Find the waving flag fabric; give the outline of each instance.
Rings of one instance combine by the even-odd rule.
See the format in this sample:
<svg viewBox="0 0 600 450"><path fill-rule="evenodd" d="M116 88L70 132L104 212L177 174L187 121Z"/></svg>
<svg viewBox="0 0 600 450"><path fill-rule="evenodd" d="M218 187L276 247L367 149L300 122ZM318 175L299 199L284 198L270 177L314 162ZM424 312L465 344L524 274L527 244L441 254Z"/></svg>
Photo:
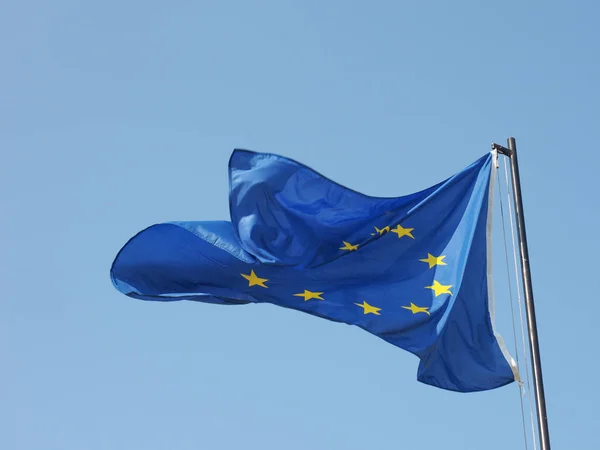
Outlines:
<svg viewBox="0 0 600 450"><path fill-rule="evenodd" d="M234 150L229 165L231 221L172 222L153 225L133 237L118 254L111 269L112 282L120 292L137 299L160 301L190 300L228 305L267 303L297 310L334 321L358 326L392 344L416 355L420 360L417 377L419 381L444 389L465 392L493 389L519 379L515 365L494 329L489 270L491 213L490 200L493 154L488 154L445 181L419 192L396 198L379 198L367 196L337 184L302 164L278 155Z"/></svg>

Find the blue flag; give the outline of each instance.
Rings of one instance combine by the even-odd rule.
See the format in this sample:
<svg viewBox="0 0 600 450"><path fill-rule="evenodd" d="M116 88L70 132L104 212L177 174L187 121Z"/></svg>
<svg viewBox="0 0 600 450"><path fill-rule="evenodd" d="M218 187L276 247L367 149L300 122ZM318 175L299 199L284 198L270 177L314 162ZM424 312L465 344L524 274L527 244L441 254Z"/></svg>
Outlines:
<svg viewBox="0 0 600 450"><path fill-rule="evenodd" d="M433 187L405 196L394 198L370 197L337 184L298 162L277 155L234 150L229 165L231 221L176 222L153 225L133 237L118 254L111 269L112 282L120 292L137 299L161 301L190 300L222 304L268 303L297 310L334 321L358 326L392 344L416 355L420 359L417 380L444 389L466 392L494 389L518 379L516 366L494 329L490 266L492 154L484 156L462 171Z"/></svg>

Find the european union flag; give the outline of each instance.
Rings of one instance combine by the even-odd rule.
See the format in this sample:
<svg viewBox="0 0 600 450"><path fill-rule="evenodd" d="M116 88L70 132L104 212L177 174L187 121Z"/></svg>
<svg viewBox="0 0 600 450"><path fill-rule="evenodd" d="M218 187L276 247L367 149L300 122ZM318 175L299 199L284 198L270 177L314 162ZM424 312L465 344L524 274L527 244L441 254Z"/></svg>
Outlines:
<svg viewBox="0 0 600 450"><path fill-rule="evenodd" d="M419 357L418 381L445 389L463 392L487 390L508 384L518 377L516 366L494 329L490 266L492 154L484 156L462 171L433 187L405 196L394 198L370 197L337 184L302 164L278 155L234 150L229 165L231 221L176 222L153 225L133 237L118 254L111 269L112 282L119 291L133 298L160 301L189 300L223 304L269 303L359 327Z"/></svg>

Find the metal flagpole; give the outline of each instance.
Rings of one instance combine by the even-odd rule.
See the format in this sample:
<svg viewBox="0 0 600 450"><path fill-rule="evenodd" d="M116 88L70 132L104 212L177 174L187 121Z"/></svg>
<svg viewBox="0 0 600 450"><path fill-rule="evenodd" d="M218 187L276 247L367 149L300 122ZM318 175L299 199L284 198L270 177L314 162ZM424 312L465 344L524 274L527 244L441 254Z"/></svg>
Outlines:
<svg viewBox="0 0 600 450"><path fill-rule="evenodd" d="M537 329L533 292L530 269L528 248L523 208L520 177L515 139L512 137L508 139L508 148L492 143L492 148L510 158L511 167L511 175L520 249L521 268L523 280L530 349L532 363L538 427L540 439L541 450L550 450L550 443L542 371Z"/></svg>

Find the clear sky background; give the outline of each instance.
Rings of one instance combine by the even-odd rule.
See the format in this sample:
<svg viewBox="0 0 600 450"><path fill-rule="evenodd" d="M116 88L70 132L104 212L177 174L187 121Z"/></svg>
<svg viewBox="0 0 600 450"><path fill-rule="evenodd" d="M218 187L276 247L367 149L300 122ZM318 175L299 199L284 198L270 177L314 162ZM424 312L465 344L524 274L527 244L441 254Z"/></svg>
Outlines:
<svg viewBox="0 0 600 450"><path fill-rule="evenodd" d="M0 365L0 448L8 450L387 449L524 449L517 384L489 392L459 395L416 382L417 358L359 329L268 305L226 307L188 302L167 303L135 301L120 294L110 285L109 267L118 250L136 231L161 221L228 219L227 162L233 147L279 153L303 162L336 181L370 195L404 195L429 186L457 172L511 135L516 137L519 150L552 443L555 449L597 449L599 416L598 273L600 202L598 198L600 103L600 6L597 1L373 1L147 1L5 0L0 3ZM503 248L497 245L495 255L499 330L513 348ZM495 236L502 242L499 215Z"/></svg>

